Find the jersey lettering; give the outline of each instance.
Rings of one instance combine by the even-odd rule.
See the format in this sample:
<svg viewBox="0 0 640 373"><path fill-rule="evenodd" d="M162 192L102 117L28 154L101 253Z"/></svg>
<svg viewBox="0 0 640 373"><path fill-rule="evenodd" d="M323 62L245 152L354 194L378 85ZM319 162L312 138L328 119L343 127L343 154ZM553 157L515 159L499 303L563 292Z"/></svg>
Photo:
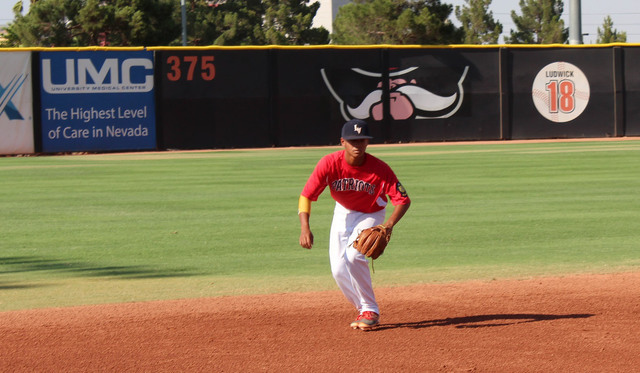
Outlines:
<svg viewBox="0 0 640 373"><path fill-rule="evenodd" d="M331 183L331 190L339 192L342 191L363 191L371 195L375 194L376 185L364 182L364 181L353 178L345 178L336 180Z"/></svg>

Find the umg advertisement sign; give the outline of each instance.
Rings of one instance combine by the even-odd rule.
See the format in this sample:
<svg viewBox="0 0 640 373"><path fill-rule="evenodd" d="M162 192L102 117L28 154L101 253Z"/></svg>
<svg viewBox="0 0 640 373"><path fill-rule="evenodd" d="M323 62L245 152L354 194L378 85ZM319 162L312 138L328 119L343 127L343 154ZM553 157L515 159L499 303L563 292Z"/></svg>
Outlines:
<svg viewBox="0 0 640 373"><path fill-rule="evenodd" d="M156 149L156 134L154 92L154 73L153 54L149 51L75 51L71 52L40 52L42 147L43 152L131 150Z"/></svg>

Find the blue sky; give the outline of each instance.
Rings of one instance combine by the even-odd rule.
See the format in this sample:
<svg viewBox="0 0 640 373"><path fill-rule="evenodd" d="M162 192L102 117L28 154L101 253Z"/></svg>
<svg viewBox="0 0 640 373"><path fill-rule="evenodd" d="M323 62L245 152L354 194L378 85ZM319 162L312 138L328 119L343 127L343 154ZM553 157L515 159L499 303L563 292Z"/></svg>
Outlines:
<svg viewBox="0 0 640 373"><path fill-rule="evenodd" d="M581 0L582 28L582 34L588 33L590 35L583 35L583 42L586 44L592 44L596 42L597 38L597 31L598 27L602 28L606 15L610 15L613 21L613 28L627 33L627 42L632 43L640 43L640 5L638 0ZM495 19L503 25L503 35L510 35L510 30L515 29L515 26L511 18L511 11L515 10L518 15L522 14L518 0L493 0L489 8L493 13ZM567 28L569 25L569 16L571 0L563 0L564 8L563 19ZM466 4L465 0L441 0L441 2L459 6ZM454 14L453 19L455 24L459 24Z"/></svg>
<svg viewBox="0 0 640 373"><path fill-rule="evenodd" d="M597 38L597 28L602 26L605 16L610 15L614 23L614 29L627 32L627 42L632 43L640 43L640 6L637 0L581 0L582 20L582 32L588 34L583 37L585 45L595 43ZM494 18L503 24L503 35L509 35L509 31L515 28L510 15L511 11L515 10L517 14L521 14L518 0L493 0L489 9L493 12ZM6 24L13 19L12 9L17 0L0 0L0 25ZM568 28L569 22L569 15L571 0L564 0L564 11L563 18ZM441 0L441 2L459 6L465 5L465 0ZM457 19L452 14L452 21L457 24ZM29 0L23 2L28 8Z"/></svg>
<svg viewBox="0 0 640 373"><path fill-rule="evenodd" d="M12 12L13 6L19 1L15 0L0 0L0 25L5 25L13 20L13 10ZM29 4L29 1L27 1L22 4Z"/></svg>

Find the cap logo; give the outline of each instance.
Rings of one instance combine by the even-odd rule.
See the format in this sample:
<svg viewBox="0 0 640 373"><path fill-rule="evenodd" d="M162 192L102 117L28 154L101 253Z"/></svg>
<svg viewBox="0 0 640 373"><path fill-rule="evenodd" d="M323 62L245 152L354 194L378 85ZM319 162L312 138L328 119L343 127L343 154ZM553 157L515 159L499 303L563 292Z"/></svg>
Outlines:
<svg viewBox="0 0 640 373"><path fill-rule="evenodd" d="M361 134L361 130L363 129L356 124L354 124L354 131L358 133L359 134Z"/></svg>

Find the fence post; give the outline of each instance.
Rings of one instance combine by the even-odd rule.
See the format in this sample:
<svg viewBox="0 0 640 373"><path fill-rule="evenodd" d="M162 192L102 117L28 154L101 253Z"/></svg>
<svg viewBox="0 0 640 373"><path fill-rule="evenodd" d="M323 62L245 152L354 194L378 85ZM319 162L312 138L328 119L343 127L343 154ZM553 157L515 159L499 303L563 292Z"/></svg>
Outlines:
<svg viewBox="0 0 640 373"><path fill-rule="evenodd" d="M612 51L613 63L613 75L614 79L613 83L614 99L614 137L620 137L625 136L626 130L625 105L624 69L624 61L623 57L624 49L620 47L614 47Z"/></svg>

